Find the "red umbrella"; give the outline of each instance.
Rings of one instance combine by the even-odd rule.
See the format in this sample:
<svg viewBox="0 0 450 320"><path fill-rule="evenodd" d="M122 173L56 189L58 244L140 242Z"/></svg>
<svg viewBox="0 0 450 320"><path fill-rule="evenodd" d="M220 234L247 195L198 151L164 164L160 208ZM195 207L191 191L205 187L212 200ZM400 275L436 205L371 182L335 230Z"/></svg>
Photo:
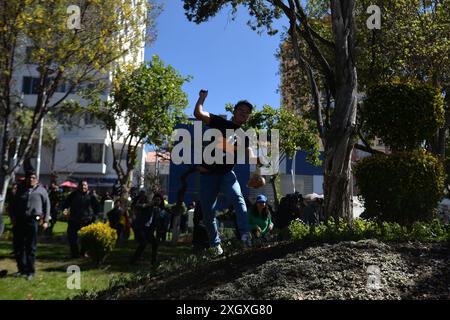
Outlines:
<svg viewBox="0 0 450 320"><path fill-rule="evenodd" d="M77 184L71 181L66 181L64 182L59 186L62 187L77 188Z"/></svg>

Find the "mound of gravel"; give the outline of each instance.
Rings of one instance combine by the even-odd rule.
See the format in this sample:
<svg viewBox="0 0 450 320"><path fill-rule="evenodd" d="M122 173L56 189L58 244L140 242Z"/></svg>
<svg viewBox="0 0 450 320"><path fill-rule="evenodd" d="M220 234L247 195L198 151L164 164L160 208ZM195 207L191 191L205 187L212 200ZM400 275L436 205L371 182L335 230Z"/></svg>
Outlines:
<svg viewBox="0 0 450 320"><path fill-rule="evenodd" d="M272 300L283 299L295 300L338 299L450 299L450 284L449 243L407 243L387 244L372 240L354 242L345 242L302 248L293 243L258 249L251 249L239 255L209 263L198 270L185 272L181 274L152 278L136 287L112 293L102 297L108 299L224 299L268 299Z"/></svg>

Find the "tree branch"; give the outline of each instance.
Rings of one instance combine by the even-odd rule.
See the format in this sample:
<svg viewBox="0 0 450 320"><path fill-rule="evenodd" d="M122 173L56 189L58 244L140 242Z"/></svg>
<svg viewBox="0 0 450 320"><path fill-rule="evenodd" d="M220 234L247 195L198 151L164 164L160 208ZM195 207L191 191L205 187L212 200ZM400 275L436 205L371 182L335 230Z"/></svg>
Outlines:
<svg viewBox="0 0 450 320"><path fill-rule="evenodd" d="M108 128L108 132L110 139L113 157L113 168L115 169L118 176L120 182L123 179L124 173L122 168L120 164L117 160L117 158L115 152L115 145L112 131L109 129Z"/></svg>
<svg viewBox="0 0 450 320"><path fill-rule="evenodd" d="M311 91L313 98L317 116L316 119L320 138L324 141L325 137L325 131L323 123L322 108L320 98L320 93L311 67L308 63L303 57L300 51L298 44L296 33L296 22L291 13L290 18L290 23L291 25L290 32L292 39L294 52L300 67L301 65L307 74L309 82L311 87Z"/></svg>
<svg viewBox="0 0 450 320"><path fill-rule="evenodd" d="M296 5L294 5L293 0L289 0L291 10L293 10L295 15L303 26L305 30L300 30L302 29L295 24L296 28L298 28L300 33L308 44L314 56L318 61L324 73L326 78L333 97L335 97L336 92L334 76L334 73L327 60L313 39L310 25L309 25L307 16L298 0L296 0ZM334 50L334 44L332 48Z"/></svg>

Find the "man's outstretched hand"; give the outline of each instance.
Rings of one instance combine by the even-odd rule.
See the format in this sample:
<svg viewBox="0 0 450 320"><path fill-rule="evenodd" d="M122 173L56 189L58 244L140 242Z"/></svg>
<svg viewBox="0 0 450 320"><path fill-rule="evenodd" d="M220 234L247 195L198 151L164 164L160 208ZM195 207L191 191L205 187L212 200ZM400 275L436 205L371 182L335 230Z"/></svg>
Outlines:
<svg viewBox="0 0 450 320"><path fill-rule="evenodd" d="M197 119L201 120L204 124L209 125L210 118L210 114L207 112L203 110L203 105L208 94L208 90L201 89L199 93L199 97L194 110L194 115Z"/></svg>

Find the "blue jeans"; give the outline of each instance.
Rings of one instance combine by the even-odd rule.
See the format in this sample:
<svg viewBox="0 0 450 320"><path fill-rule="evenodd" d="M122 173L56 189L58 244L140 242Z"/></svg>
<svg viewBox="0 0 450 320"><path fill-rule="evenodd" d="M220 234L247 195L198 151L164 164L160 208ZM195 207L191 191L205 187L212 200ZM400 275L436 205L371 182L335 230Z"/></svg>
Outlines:
<svg viewBox="0 0 450 320"><path fill-rule="evenodd" d="M238 230L241 236L242 235L248 232L248 224L247 209L243 195L238 181L234 172L232 171L224 174L201 174L200 180L201 184L200 197L201 208L203 216L203 222L206 228L211 246L216 246L221 242L220 237L218 232L217 221L215 217L215 209L219 192L223 193L227 199L234 207L236 213Z"/></svg>

